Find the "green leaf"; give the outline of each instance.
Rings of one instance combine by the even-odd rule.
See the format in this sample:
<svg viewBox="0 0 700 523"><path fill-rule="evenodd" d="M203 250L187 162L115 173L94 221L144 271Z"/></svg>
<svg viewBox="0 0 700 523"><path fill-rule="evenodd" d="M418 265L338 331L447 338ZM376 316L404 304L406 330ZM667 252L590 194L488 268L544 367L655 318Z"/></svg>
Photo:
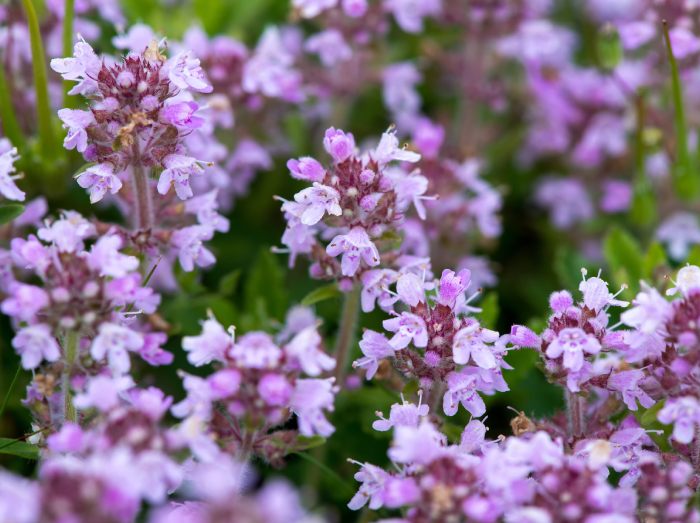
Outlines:
<svg viewBox="0 0 700 523"><path fill-rule="evenodd" d="M688 264L695 265L700 265L700 245L694 245L689 253L686 261Z"/></svg>
<svg viewBox="0 0 700 523"><path fill-rule="evenodd" d="M0 454L6 454L32 460L37 460L39 456L39 450L36 446L21 440L6 438L0 438Z"/></svg>
<svg viewBox="0 0 700 523"><path fill-rule="evenodd" d="M499 313L498 295L494 292L488 292L480 304L482 311L479 317L480 319L480 323L485 327L491 329L495 328Z"/></svg>
<svg viewBox="0 0 700 523"><path fill-rule="evenodd" d="M650 280L654 279L656 270L666 264L667 260L665 252L661 244L657 242L653 242L650 246L643 260L643 277Z"/></svg>
<svg viewBox="0 0 700 523"><path fill-rule="evenodd" d="M639 408L635 415L642 428L648 430L649 435L659 447L663 451L671 451L669 440L672 430L672 425L665 425L658 421L657 414L664 406L666 400L661 400L648 409Z"/></svg>
<svg viewBox="0 0 700 523"><path fill-rule="evenodd" d="M639 287L639 283L644 274L643 265L644 255L638 243L630 234L618 227L614 227L607 236L604 241L603 248L604 256L613 275L616 285L628 284L633 292Z"/></svg>
<svg viewBox="0 0 700 523"><path fill-rule="evenodd" d="M0 205L0 225L3 225L13 220L22 214L24 210L24 206L20 204L6 204L4 205Z"/></svg>
<svg viewBox="0 0 700 523"><path fill-rule="evenodd" d="M315 289L310 292L301 300L301 305L308 306L342 295L335 282Z"/></svg>
<svg viewBox="0 0 700 523"><path fill-rule="evenodd" d="M599 66L608 72L614 70L621 61L623 57L623 53L618 30L611 24L605 24L598 33L597 40L597 50Z"/></svg>
<svg viewBox="0 0 700 523"><path fill-rule="evenodd" d="M246 309L254 311L260 328L264 327L264 323L271 317L280 321L284 319L286 312L288 301L286 289L284 272L275 256L267 249L262 249L259 254L245 282L244 295Z"/></svg>
<svg viewBox="0 0 700 523"><path fill-rule="evenodd" d="M241 275L241 269L237 269L222 277L220 281L218 286L219 292L222 296L232 296L237 290Z"/></svg>
<svg viewBox="0 0 700 523"><path fill-rule="evenodd" d="M310 437L299 435L294 446L294 452L298 452L307 450L321 446L326 443L326 438L318 435L310 436Z"/></svg>
<svg viewBox="0 0 700 523"><path fill-rule="evenodd" d="M563 287L567 289L573 289L577 288L581 277L581 268L586 266L586 261L582 256L572 249L565 246L561 246L555 251L554 266L554 270Z"/></svg>

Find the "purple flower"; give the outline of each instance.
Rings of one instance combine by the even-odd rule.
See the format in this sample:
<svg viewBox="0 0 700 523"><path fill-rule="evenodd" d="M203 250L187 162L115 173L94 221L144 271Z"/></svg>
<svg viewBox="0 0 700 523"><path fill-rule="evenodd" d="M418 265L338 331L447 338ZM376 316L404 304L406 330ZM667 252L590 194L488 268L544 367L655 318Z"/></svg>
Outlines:
<svg viewBox="0 0 700 523"><path fill-rule="evenodd" d="M144 344L143 335L126 327L112 323L104 323L100 326L98 334L93 341L90 348L90 355L98 361L106 358L111 369L117 375L126 373L130 368L129 351L135 352L140 350Z"/></svg>
<svg viewBox="0 0 700 523"><path fill-rule="evenodd" d="M355 153L355 141L353 135L350 133L345 133L344 131L330 127L325 132L323 143L325 149L333 159L335 163L342 163Z"/></svg>
<svg viewBox="0 0 700 523"><path fill-rule="evenodd" d="M381 431L387 431L393 428L402 426L413 427L418 427L422 418L427 416L429 409L428 405L421 404L422 396L419 396L419 401L418 405L404 401L394 404L391 406L389 419L384 418L380 412L376 412L380 419L373 422L372 426L374 430Z"/></svg>
<svg viewBox="0 0 700 523"><path fill-rule="evenodd" d="M191 51L184 51L174 57L168 71L168 77L173 84L181 89L191 89L198 92L207 93L211 92L213 89L206 77L202 68L201 68L199 59L193 57Z"/></svg>
<svg viewBox="0 0 700 523"><path fill-rule="evenodd" d="M383 494L384 501L384 505L389 508L396 508L411 504L419 500L421 495L421 491L417 484L415 479L409 477L403 478L392 477L386 483Z"/></svg>
<svg viewBox="0 0 700 523"><path fill-rule="evenodd" d="M312 18L318 15L324 10L337 6L338 0L292 0L292 6L299 11L302 16L306 18Z"/></svg>
<svg viewBox="0 0 700 523"><path fill-rule="evenodd" d="M477 376L466 369L458 372L451 372L447 377L447 381L448 389L445 393L443 399L443 409L446 415L453 416L457 412L460 402L474 417L480 417L485 413L486 409L484 401L477 392Z"/></svg>
<svg viewBox="0 0 700 523"><path fill-rule="evenodd" d="M414 163L419 161L422 155L399 147L399 143L395 129L391 129L383 133L379 143L373 154L374 160L382 167L392 161L402 161Z"/></svg>
<svg viewBox="0 0 700 523"><path fill-rule="evenodd" d="M57 114L63 123L63 127L69 130L64 140L64 147L69 150L74 149L81 153L85 152L88 145L88 137L86 129L91 125L95 123L95 119L92 112L88 111L69 109L60 109Z"/></svg>
<svg viewBox="0 0 700 523"><path fill-rule="evenodd" d="M368 7L367 0L342 0L342 7L345 14L350 17L357 18L362 17L367 11Z"/></svg>
<svg viewBox="0 0 700 523"><path fill-rule="evenodd" d="M486 369L492 369L498 366L494 353L495 347L487 345L496 342L499 338L499 333L495 331L483 328L479 324L476 320L472 320L472 322L465 327L461 329L455 334L452 348L453 352L453 360L458 364L467 364L471 358L477 366Z"/></svg>
<svg viewBox="0 0 700 523"><path fill-rule="evenodd" d="M203 322L203 329L202 334L195 336L187 336L183 337L182 344L183 349L188 351L188 361L195 366L201 366L214 361L224 362L227 353L233 344L231 335L225 331L221 324L213 318L211 318Z"/></svg>
<svg viewBox="0 0 700 523"><path fill-rule="evenodd" d="M664 328L664 324L673 316L673 306L663 297L659 293L656 289L650 287L644 282L642 282L642 289L633 300L633 307L619 315L622 322L646 334L653 334Z"/></svg>
<svg viewBox="0 0 700 523"><path fill-rule="evenodd" d="M602 310L609 305L626 307L629 303L625 301L615 299L615 295L609 292L607 282L597 277L585 279L579 284L579 290L583 295L583 301L586 307L597 312Z"/></svg>
<svg viewBox="0 0 700 523"><path fill-rule="evenodd" d="M30 322L34 320L38 312L49 305L49 298L46 292L41 288L33 285L29 285L21 283L16 283L10 287L11 292L9 297L2 302L0 309L3 313L16 319L22 321Z"/></svg>
<svg viewBox="0 0 700 523"><path fill-rule="evenodd" d="M37 234L41 240L52 243L57 248L59 252L72 253L84 250L84 240L95 235L96 231L95 226L81 215L74 211L64 211L60 219L50 222L47 220L42 228L38 229Z"/></svg>
<svg viewBox="0 0 700 523"><path fill-rule="evenodd" d="M371 312L375 306L376 301L380 307L385 310L392 306L398 298L388 291L389 286L397 281L398 272L388 269L375 269L363 272L361 279L363 286L361 293L361 303L363 312Z"/></svg>
<svg viewBox="0 0 700 523"><path fill-rule="evenodd" d="M102 276L109 276L115 278L120 278L125 276L129 273L138 269L139 263L138 258L120 253L119 250L122 245L122 241L120 237L116 235L108 235L100 238L92 247L87 256L88 265Z"/></svg>
<svg viewBox="0 0 700 523"><path fill-rule="evenodd" d="M77 182L80 186L89 190L91 204L101 200L107 192L115 194L122 188L122 182L114 172L114 166L110 163L101 163L89 167L84 171L78 175Z"/></svg>
<svg viewBox="0 0 700 523"><path fill-rule="evenodd" d="M700 289L700 267L693 265L687 265L679 270L675 281L673 282L676 286L667 290L666 294L670 296L680 292L682 296L687 297L692 293Z"/></svg>
<svg viewBox="0 0 700 523"><path fill-rule="evenodd" d="M72 95L78 94L89 95L97 91L97 83L96 79L102 66L102 62L94 52L92 48L88 43L81 39L74 45L74 57L52 59L50 64L52 69L61 75L64 80L79 82L68 93Z"/></svg>
<svg viewBox="0 0 700 523"><path fill-rule="evenodd" d="M276 27L269 27L262 35L253 55L245 64L243 71L242 87L248 93L260 93L265 96L273 98L279 98L289 102L301 102L305 97L302 87L302 77L299 71L293 68L295 57L286 42L282 31Z"/></svg>
<svg viewBox="0 0 700 523"><path fill-rule="evenodd" d="M700 39L695 36L693 32L683 27L677 26L669 31L669 35L674 56L681 60L700 51Z"/></svg>
<svg viewBox="0 0 700 523"><path fill-rule="evenodd" d="M681 444L690 444L693 440L695 436L695 429L696 425L700 425L700 404L696 398L691 396L685 396L678 398L669 398L663 407L658 413L657 417L660 422L674 425L672 437Z"/></svg>
<svg viewBox="0 0 700 523"><path fill-rule="evenodd" d="M570 293L565 290L561 290L563 291L558 291L551 294L549 300L549 304L553 311L557 313L563 312L573 305L573 299Z"/></svg>
<svg viewBox="0 0 700 523"><path fill-rule="evenodd" d="M313 182L320 182L324 179L326 172L322 165L318 161L311 157L301 157L300 159L288 159L287 166L292 176L297 179Z"/></svg>
<svg viewBox="0 0 700 523"><path fill-rule="evenodd" d="M209 395L213 400L223 399L233 395L239 391L242 379L241 374L236 369L224 368L209 376L206 381L210 388Z"/></svg>
<svg viewBox="0 0 700 523"><path fill-rule="evenodd" d="M294 391L293 387L286 378L282 375L274 373L266 373L259 381L257 389L260 396L267 405L275 407L283 407L287 406Z"/></svg>
<svg viewBox="0 0 700 523"><path fill-rule="evenodd" d="M442 7L442 0L384 0L383 4L385 9L392 13L398 25L405 31L411 33L418 33L423 31L423 19L427 17L434 17L440 14Z"/></svg>
<svg viewBox="0 0 700 523"><path fill-rule="evenodd" d="M251 369L273 369L277 367L283 355L283 351L275 344L271 336L263 332L250 332L239 338L231 350L230 354L239 366Z"/></svg>
<svg viewBox="0 0 700 523"><path fill-rule="evenodd" d="M201 127L205 121L204 118L195 115L200 106L194 101L185 101L170 104L163 107L160 112L160 117L163 121L184 129L192 130Z"/></svg>
<svg viewBox="0 0 700 523"><path fill-rule="evenodd" d="M334 407L334 399L337 389L334 385L334 377L325 379L301 379L297 380L290 402L291 409L298 417L300 433L305 436L310 436L317 434L326 437L330 436L335 430L325 417L323 411L332 411Z"/></svg>
<svg viewBox="0 0 700 523"><path fill-rule="evenodd" d="M395 350L384 335L371 330L365 330L362 339L359 343L359 345L364 357L358 359L353 363L353 367L366 368L366 379L371 379L376 373L378 369L379 360L391 357L394 355Z"/></svg>
<svg viewBox="0 0 700 523"><path fill-rule="evenodd" d="M22 328L17 332L12 341L12 345L20 356L23 369L33 369L39 366L43 359L50 362L57 361L61 355L60 348L53 335L49 326L42 324L37 324Z"/></svg>
<svg viewBox="0 0 700 523"><path fill-rule="evenodd" d="M599 341L593 336L588 334L580 328L566 328L561 330L557 336L546 349L546 354L548 358L555 359L559 357L563 354L563 366L572 371L579 371L583 366L585 354L597 354L601 348Z"/></svg>
<svg viewBox="0 0 700 523"><path fill-rule="evenodd" d="M587 191L580 181L575 179L565 179L547 178L538 184L535 198L538 204L548 209L552 223L557 229L568 229L578 222L583 222L593 217L594 213L593 206Z"/></svg>
<svg viewBox="0 0 700 523"><path fill-rule="evenodd" d="M621 371L611 375L608 380L607 385L610 390L621 393L623 400L629 409L633 411L637 411L637 399L644 409L651 407L656 402L641 388L638 383L644 379L644 372L641 370L634 370Z"/></svg>
<svg viewBox="0 0 700 523"><path fill-rule="evenodd" d="M352 50L345 40L341 32L336 29L327 29L308 38L304 46L304 48L307 52L317 54L322 64L326 67L331 67L352 57Z"/></svg>
<svg viewBox="0 0 700 523"><path fill-rule="evenodd" d="M416 347L423 348L427 346L428 342L428 332L424 320L418 315L407 312L404 312L397 317L382 321L383 325L386 330L395 333L389 342L394 349L402 349L413 343Z"/></svg>
<svg viewBox="0 0 700 523"><path fill-rule="evenodd" d="M351 229L348 233L335 236L326 249L328 255L335 257L342 253L341 266L341 271L344 276L354 276L358 270L362 260L370 267L379 265L380 261L379 253L376 247L369 237L364 228L358 226Z"/></svg>
<svg viewBox="0 0 700 523"><path fill-rule="evenodd" d="M188 199L185 203L185 211L191 214L195 214L200 225L208 227L219 232L228 232L230 224L228 219L217 212L218 208L218 203L217 199L218 191L215 189L204 194Z"/></svg>
<svg viewBox="0 0 700 523"><path fill-rule="evenodd" d="M684 212L677 212L665 219L658 228L656 235L660 242L667 246L669 256L674 260L679 261L686 259L693 245L700 244L700 228L696 214Z"/></svg>
<svg viewBox="0 0 700 523"><path fill-rule="evenodd" d="M324 352L321 348L322 339L317 330L316 324L305 328L295 335L293 339L284 347L284 350L291 361L296 362L307 375L312 376L318 376L324 371L332 370L336 365L335 359Z"/></svg>
<svg viewBox="0 0 700 523"><path fill-rule="evenodd" d="M631 185L627 182L619 180L608 180L603 185L603 196L600 203L600 207L604 212L613 213L622 212L628 209L632 201L633 191Z"/></svg>
<svg viewBox="0 0 700 523"><path fill-rule="evenodd" d="M539 348L542 342L539 336L530 329L521 325L512 325L510 334L512 343L517 346L528 348Z"/></svg>
<svg viewBox="0 0 700 523"><path fill-rule="evenodd" d="M438 303L453 308L458 297L463 294L470 284L470 280L471 272L467 269L463 269L456 274L451 270L445 269L442 273L439 284Z"/></svg>
<svg viewBox="0 0 700 523"><path fill-rule="evenodd" d="M85 442L85 435L78 424L69 422L64 424L59 431L51 435L47 439L47 443L50 450L54 452L63 453L77 453L81 451Z"/></svg>
<svg viewBox="0 0 700 523"><path fill-rule="evenodd" d="M402 274L398 279L396 285L397 293L403 302L413 307L417 306L418 303L425 302L425 296L424 283L423 279L411 272Z"/></svg>
<svg viewBox="0 0 700 523"><path fill-rule="evenodd" d="M15 172L14 162L18 159L16 148L10 148L6 151L0 151L0 194L8 199L18 201L24 201L25 197L25 193L16 186L14 181L15 177L11 174ZM5 140L6 143L10 143Z"/></svg>
<svg viewBox="0 0 700 523"><path fill-rule="evenodd" d="M194 269L195 264L200 267L206 267L213 264L215 260L214 256L209 250L205 248L203 242L211 239L213 235L213 231L210 227L199 225L194 225L175 231L172 236L172 245L178 250L178 258L182 267L187 273Z"/></svg>
<svg viewBox="0 0 700 523"><path fill-rule="evenodd" d="M386 483L391 477L386 471L376 466L369 464L362 464L360 469L354 476L355 480L362 483L359 489L347 505L352 510L358 510L364 506L369 500L369 509L376 510L382 507L383 503L383 494Z"/></svg>
<svg viewBox="0 0 700 523"><path fill-rule="evenodd" d="M106 412L117 406L123 393L134 386L133 379L129 376L110 377L101 375L89 379L85 391L75 396L74 401L74 405L79 409L86 409L94 407L103 412Z"/></svg>
<svg viewBox="0 0 700 523"><path fill-rule="evenodd" d="M294 195L295 200L299 205L298 215L302 224L309 226L314 225L322 219L325 213L336 216L340 216L342 212L340 205L340 195L336 189L315 182L312 187L307 188Z"/></svg>
<svg viewBox="0 0 700 523"><path fill-rule="evenodd" d="M396 463L427 465L445 453L445 436L438 431L431 423L425 421L416 427L412 426L401 425L396 427L394 433L394 439L391 447L388 453L390 459Z"/></svg>
<svg viewBox="0 0 700 523"><path fill-rule="evenodd" d="M165 168L160 175L157 186L158 192L163 195L167 194L170 189L170 187L174 185L177 196L183 200L193 197L193 192L190 186L190 177L201 174L204 170L200 162L192 157L186 156L179 154L170 154L163 159L163 164Z"/></svg>

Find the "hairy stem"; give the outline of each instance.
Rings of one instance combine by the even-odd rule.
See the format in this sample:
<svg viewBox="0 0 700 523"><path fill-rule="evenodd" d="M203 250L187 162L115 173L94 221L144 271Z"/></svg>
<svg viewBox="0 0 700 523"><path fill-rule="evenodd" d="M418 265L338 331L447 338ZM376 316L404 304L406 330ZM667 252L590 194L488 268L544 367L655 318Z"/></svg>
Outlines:
<svg viewBox="0 0 700 523"><path fill-rule="evenodd" d="M77 355L78 350L79 334L77 331L68 331L65 336L64 341L64 366L62 376L62 381L61 388L64 401L64 418L65 422L77 422L77 414L72 401L72 397L70 389L70 379Z"/></svg>
<svg viewBox="0 0 700 523"><path fill-rule="evenodd" d="M568 432L569 436L577 438L583 436L585 432L585 399L578 394L572 393L567 389L565 393L566 400Z"/></svg>
<svg viewBox="0 0 700 523"><path fill-rule="evenodd" d="M335 350L336 366L335 375L337 384L342 387L347 371L351 349L355 338L355 334L359 313L361 285L355 284L352 290L345 295Z"/></svg>
<svg viewBox="0 0 700 523"><path fill-rule="evenodd" d="M132 175L134 195L137 205L137 228L140 230L147 230L152 228L153 224L153 210L151 188L149 181L148 174L142 165L140 152L138 144L134 144L133 149L134 161L132 169Z"/></svg>

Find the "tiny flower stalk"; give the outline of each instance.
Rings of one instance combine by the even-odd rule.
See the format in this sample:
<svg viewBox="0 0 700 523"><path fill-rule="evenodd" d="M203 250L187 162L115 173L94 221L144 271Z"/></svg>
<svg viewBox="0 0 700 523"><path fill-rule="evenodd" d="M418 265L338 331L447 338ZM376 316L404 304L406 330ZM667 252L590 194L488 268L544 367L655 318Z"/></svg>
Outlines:
<svg viewBox="0 0 700 523"><path fill-rule="evenodd" d="M335 356L337 363L335 372L336 382L342 388L348 368L349 356L355 340L360 304L361 284L355 284L351 290L345 295L336 344L335 351Z"/></svg>
<svg viewBox="0 0 700 523"><path fill-rule="evenodd" d="M73 423L77 422L77 415L72 396L70 382L71 376L78 352L78 346L80 338L79 332L72 330L67 332L64 338L64 363L61 386L64 402L64 421Z"/></svg>
<svg viewBox="0 0 700 523"><path fill-rule="evenodd" d="M682 88L677 60L674 54L667 22L663 20L663 32L671 73L671 83L674 112L676 147L676 162L673 172L676 192L681 198L691 199L697 194L698 186L696 177L692 171L692 165L688 147L688 134Z"/></svg>
<svg viewBox="0 0 700 523"><path fill-rule="evenodd" d="M565 390L567 422L567 426L569 437L575 438L579 438L585 435L586 422L585 417L586 404L585 399L579 394L573 393L568 390Z"/></svg>
<svg viewBox="0 0 700 523"><path fill-rule="evenodd" d="M134 162L132 168L132 177L136 202L137 202L137 226L139 230L148 230L152 228L153 224L153 209L151 189L148 173L142 164L140 151L138 143L134 143L133 148L133 154Z"/></svg>

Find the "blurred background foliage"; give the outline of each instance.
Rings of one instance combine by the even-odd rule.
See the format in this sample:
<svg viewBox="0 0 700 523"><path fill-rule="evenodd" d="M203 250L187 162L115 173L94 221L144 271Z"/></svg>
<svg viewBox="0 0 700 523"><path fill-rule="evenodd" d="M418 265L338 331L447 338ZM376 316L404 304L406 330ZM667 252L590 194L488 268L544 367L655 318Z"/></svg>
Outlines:
<svg viewBox="0 0 700 523"><path fill-rule="evenodd" d="M543 213L531 204L532 185L537 176L557 166L536 164L524 170L515 160L522 134L518 113L507 112L499 128L510 130L497 138L485 152L487 167L484 177L504 192L503 233L490 255L497 268L499 285L480 300L488 326L507 333L514 322L540 327L545 319L549 292L559 288L577 289L582 266L595 273L601 265L614 286L641 278L658 279L668 272L662 247L643 241L641 246L626 230L633 230L636 237L646 238L650 233L619 216L620 225L607 230L609 222L587 224L590 229L608 237L602 244L605 261L584 259L565 232L554 232ZM240 333L255 329L271 329L283 322L286 310L323 284L307 277L307 266L300 262L293 270L286 267L286 256L271 253L271 246L278 245L284 226L276 195L289 198L303 186L289 176L283 161L278 161L270 170L257 177L248 196L237 201L230 215L231 232L217 235L211 244L219 262L205 273L178 273L182 292L164 297L160 314L171 327L168 348L176 355L173 365L149 371L141 386L153 381L177 399L184 396L175 372L176 368L195 374L203 370L190 367L180 346L181 336L198 333L199 323L210 309L222 324L235 324ZM387 413L390 405L398 400L396 392L376 379L358 389L344 391L338 398L332 421L337 430L325 445L291 457L285 471L273 471L260 464L260 475L285 474L309 493L319 493L310 503L339 512L345 521L363 520L363 513L351 513L344 508L356 487L353 476L357 468L347 458L385 464L388 435L371 430L376 411ZM209 34L227 34L252 46L267 25L287 22L290 10L288 0L197 0L172 4L154 0L120 0L129 23L145 22L170 39L179 39L196 19ZM537 354L523 351L509 354L507 360L515 369L505 374L512 391L489 399L489 437L510 433L511 407L534 418L553 414L562 406L561 392L546 382L537 368ZM86 215L97 214L105 220L119 220L116 211L90 205L86 194L71 179L82 163L76 154L61 150L56 157L42 159L38 155L23 158L21 168L26 174L29 195L47 194L53 211L73 208ZM0 316L0 438L17 438L36 429L29 426L29 418L21 404L28 375L19 369L18 360L10 345L12 332L7 318ZM365 138L377 135L391 123L382 102L380 87L366 89L360 97L335 100L334 120L327 123L353 132L360 143ZM413 58L419 45L449 46L450 34L431 27L420 38L402 33L389 37L390 56L396 60ZM291 114L284 125L293 148L289 157L319 154L323 128L308 128L300 116ZM595 61L594 36L577 10L575 0L561 1L557 17L584 35L579 58L584 63ZM421 92L427 114L458 112L460 105L471 103L461 93L423 88ZM336 295L313 305L322 320L328 346L332 348L343 297ZM31 475L35 461L7 454L0 448L0 465ZM110 43L115 29L105 27L96 51L115 52ZM455 438L469 419L462 409L451 421ZM378 327L384 314L361 315L361 327ZM700 261L700 251L690 255ZM432 267L438 275L444 267Z"/></svg>

